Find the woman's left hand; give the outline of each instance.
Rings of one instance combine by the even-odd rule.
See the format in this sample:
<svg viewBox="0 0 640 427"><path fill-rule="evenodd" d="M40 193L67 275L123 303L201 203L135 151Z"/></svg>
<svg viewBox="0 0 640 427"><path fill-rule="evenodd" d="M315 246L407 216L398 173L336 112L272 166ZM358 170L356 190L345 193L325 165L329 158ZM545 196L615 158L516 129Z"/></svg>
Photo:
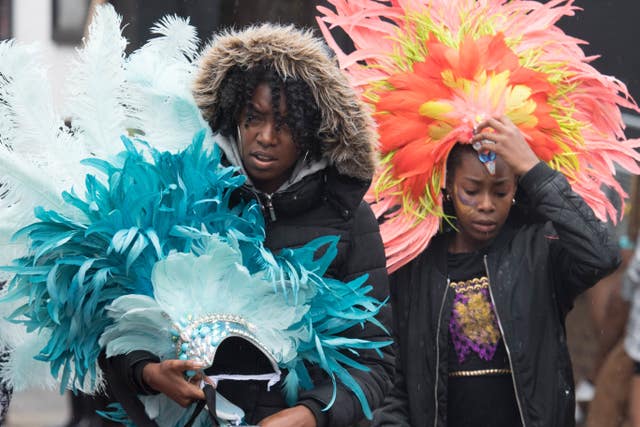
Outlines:
<svg viewBox="0 0 640 427"><path fill-rule="evenodd" d="M307 407L300 405L282 410L264 419L258 423L259 426L264 427L316 427L316 419L312 412Z"/></svg>
<svg viewBox="0 0 640 427"><path fill-rule="evenodd" d="M519 176L523 175L536 165L540 161L524 138L520 131L508 117L504 116L499 118L491 118L480 123L476 128L477 134L473 136L471 143L480 142L483 148L494 152L504 160L512 169L515 174ZM486 129L492 129L493 132L482 131Z"/></svg>

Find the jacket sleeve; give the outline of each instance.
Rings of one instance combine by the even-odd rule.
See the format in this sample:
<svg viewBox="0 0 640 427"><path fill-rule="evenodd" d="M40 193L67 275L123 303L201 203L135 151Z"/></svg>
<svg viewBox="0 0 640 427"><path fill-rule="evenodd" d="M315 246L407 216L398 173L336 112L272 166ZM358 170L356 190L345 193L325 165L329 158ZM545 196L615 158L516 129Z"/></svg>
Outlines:
<svg viewBox="0 0 640 427"><path fill-rule="evenodd" d="M137 394L147 395L152 394L157 394L157 392L146 385L142 378L142 371L145 365L153 362L157 363L161 360L155 355L146 351L138 350L122 355L114 356L105 360L104 369L107 376L107 380L111 379L119 382Z"/></svg>
<svg viewBox="0 0 640 427"><path fill-rule="evenodd" d="M148 388L142 381L142 369L147 363L160 361L157 357L151 353L144 351L134 351L125 355L121 355L107 358L104 352L101 353L99 361L107 387L111 396L119 402L133 423L139 427L157 427L157 424L148 417L142 403L138 398L138 394L156 394L157 392Z"/></svg>
<svg viewBox="0 0 640 427"><path fill-rule="evenodd" d="M384 250L377 222L369 206L363 201L354 216L354 224L351 234L351 240L342 274L341 280L349 281L365 274L369 275L368 282L372 287L370 294L380 301L387 300L389 291ZM358 398L338 381L337 394L334 404L326 411L321 410L331 401L333 386L331 381L324 381L310 390L300 394L299 403L311 409L316 416L318 427L327 426L337 427L351 425L365 417ZM389 345L381 349L381 356L374 350L359 351L358 362L367 366L370 370L366 372L356 369L347 369L362 389L372 411L381 405L391 385L391 377L393 373L394 355L393 347ZM391 335L368 321L363 327L357 326L345 332L346 336L374 341L391 341ZM376 318L390 331L391 308L387 302L381 309Z"/></svg>
<svg viewBox="0 0 640 427"><path fill-rule="evenodd" d="M558 277L556 288L563 311L570 309L576 296L613 271L621 263L618 248L611 232L605 224L598 220L591 209L578 194L573 191L564 176L541 161L521 178L519 186L525 191L536 211L550 222L551 227L546 232L546 237L549 241L551 265Z"/></svg>
<svg viewBox="0 0 640 427"><path fill-rule="evenodd" d="M397 308L402 306L398 300L398 295L399 283L408 280L403 274L407 269L407 265L390 276L390 298L393 316L394 344L396 355L396 360L393 377L393 385L390 391L386 396L382 406L375 411L372 427L406 427L410 426L410 422L408 396L403 361L407 358L402 353L404 331L400 326L400 316L406 316L408 313L401 313Z"/></svg>

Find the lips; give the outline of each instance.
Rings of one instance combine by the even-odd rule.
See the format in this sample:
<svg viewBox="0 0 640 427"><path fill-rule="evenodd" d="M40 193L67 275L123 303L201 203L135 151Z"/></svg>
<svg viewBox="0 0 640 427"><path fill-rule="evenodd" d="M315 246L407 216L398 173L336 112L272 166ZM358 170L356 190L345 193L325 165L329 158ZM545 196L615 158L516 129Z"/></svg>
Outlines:
<svg viewBox="0 0 640 427"><path fill-rule="evenodd" d="M253 152L250 154L253 161L254 166L259 169L264 169L268 168L274 164L278 159L274 156L264 152Z"/></svg>
<svg viewBox="0 0 640 427"><path fill-rule="evenodd" d="M276 157L273 156L269 154L262 152L254 152L250 154L257 160L263 162L271 162L277 160Z"/></svg>
<svg viewBox="0 0 640 427"><path fill-rule="evenodd" d="M479 232L484 233L491 233L496 230L497 226L498 225L494 222L490 221L476 221L472 223L473 227Z"/></svg>

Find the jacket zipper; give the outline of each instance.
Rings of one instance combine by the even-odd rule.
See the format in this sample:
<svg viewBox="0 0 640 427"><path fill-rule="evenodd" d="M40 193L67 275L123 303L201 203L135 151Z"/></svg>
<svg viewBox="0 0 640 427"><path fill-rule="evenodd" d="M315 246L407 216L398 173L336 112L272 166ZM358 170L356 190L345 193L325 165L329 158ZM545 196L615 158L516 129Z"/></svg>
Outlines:
<svg viewBox="0 0 640 427"><path fill-rule="evenodd" d="M275 210L272 203L272 194L265 194L266 200L266 202L265 207L269 214L269 216L272 222L276 222L276 215Z"/></svg>
<svg viewBox="0 0 640 427"><path fill-rule="evenodd" d="M502 324L492 290L492 283L490 275L488 265L487 256L485 253L484 258L484 264L489 284L489 292L490 296L494 309L498 325L502 336L509 362L516 400L522 424L523 427L527 427L526 426L521 403L517 386L515 379L515 372L510 351L504 332Z"/></svg>
<svg viewBox="0 0 640 427"><path fill-rule="evenodd" d="M434 427L436 427L438 418L438 409L439 405L438 400L439 367L440 361L440 354L439 337L443 312L450 283L450 280L447 276L447 282L444 294L442 300L439 312L436 334L436 354L435 379L434 394L435 404Z"/></svg>

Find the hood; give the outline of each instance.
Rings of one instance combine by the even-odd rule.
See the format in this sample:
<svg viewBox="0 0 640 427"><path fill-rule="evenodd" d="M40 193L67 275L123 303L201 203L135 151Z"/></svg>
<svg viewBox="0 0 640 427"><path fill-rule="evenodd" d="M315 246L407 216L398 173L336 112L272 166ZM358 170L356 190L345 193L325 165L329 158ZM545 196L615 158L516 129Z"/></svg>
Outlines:
<svg viewBox="0 0 640 427"><path fill-rule="evenodd" d="M264 24L240 30L228 30L215 36L202 54L193 89L194 97L206 120L210 121L218 107L220 86L228 71L236 65L248 69L268 61L283 79L300 79L308 85L321 112L320 133L324 157L343 175L367 181L372 179L377 163L377 136L374 130L374 125L366 106L361 102L345 76L331 57L325 44L319 39L314 37L311 30L301 30L291 26L281 26L273 24Z"/></svg>

